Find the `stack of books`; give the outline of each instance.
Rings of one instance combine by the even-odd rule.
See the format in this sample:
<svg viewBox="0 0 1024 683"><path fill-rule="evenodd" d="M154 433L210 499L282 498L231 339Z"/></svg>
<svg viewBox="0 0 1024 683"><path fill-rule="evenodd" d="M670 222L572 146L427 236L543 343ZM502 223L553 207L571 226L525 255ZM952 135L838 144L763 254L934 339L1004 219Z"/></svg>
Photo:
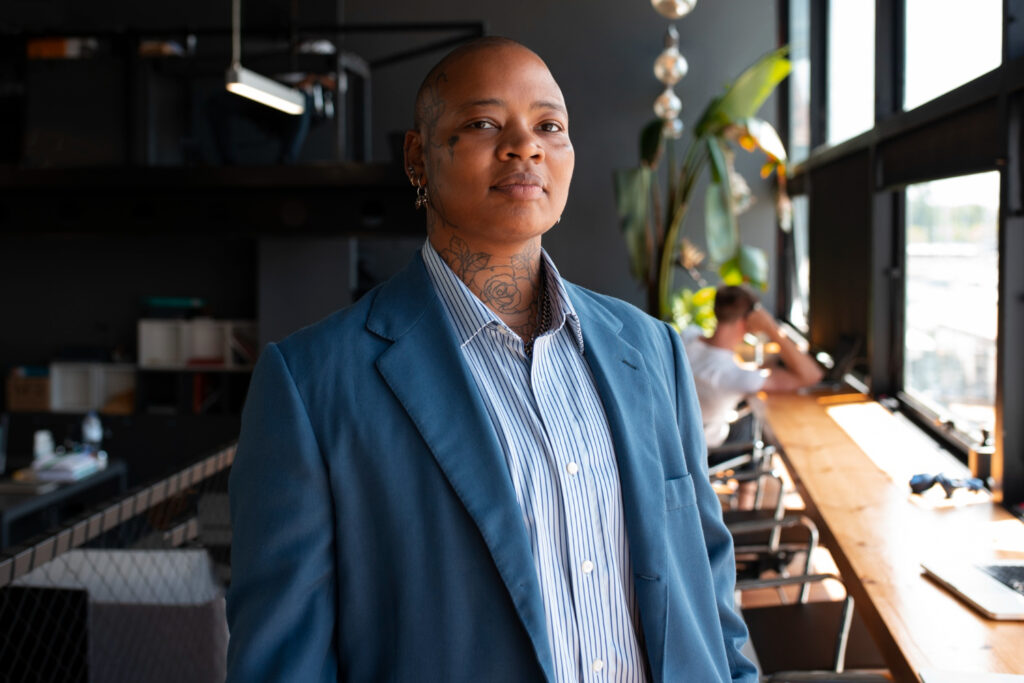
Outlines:
<svg viewBox="0 0 1024 683"><path fill-rule="evenodd" d="M55 457L19 471L14 474L15 480L42 482L58 482L62 483L78 481L100 470L101 466L99 459L90 453L79 453Z"/></svg>

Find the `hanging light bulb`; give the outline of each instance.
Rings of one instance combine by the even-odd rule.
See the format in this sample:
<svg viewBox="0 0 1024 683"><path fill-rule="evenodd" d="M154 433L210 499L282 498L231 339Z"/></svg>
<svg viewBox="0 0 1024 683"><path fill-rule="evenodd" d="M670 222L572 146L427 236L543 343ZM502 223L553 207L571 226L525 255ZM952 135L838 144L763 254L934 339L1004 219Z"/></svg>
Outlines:
<svg viewBox="0 0 1024 683"><path fill-rule="evenodd" d="M678 19L688 14L695 6L697 0L650 0L654 9L664 16L670 19Z"/></svg>
<svg viewBox="0 0 1024 683"><path fill-rule="evenodd" d="M681 110L681 101L671 88L667 87L656 99L654 103L654 111L658 117L664 120L671 120L677 118Z"/></svg>
<svg viewBox="0 0 1024 683"><path fill-rule="evenodd" d="M665 49L657 58L654 63L654 73L658 80L668 86L672 86L684 77L688 71L688 63L678 50L678 32L674 26L669 26L665 40Z"/></svg>

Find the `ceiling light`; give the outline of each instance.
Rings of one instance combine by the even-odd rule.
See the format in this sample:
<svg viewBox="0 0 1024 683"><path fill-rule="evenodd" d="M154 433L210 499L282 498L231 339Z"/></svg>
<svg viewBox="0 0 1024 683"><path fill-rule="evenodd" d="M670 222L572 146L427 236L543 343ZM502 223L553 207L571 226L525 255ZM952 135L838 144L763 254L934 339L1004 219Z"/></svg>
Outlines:
<svg viewBox="0 0 1024 683"><path fill-rule="evenodd" d="M303 94L278 82L243 67L239 64L233 64L227 69L226 86L229 91L248 98L279 110L288 114L299 115L305 111L305 98Z"/></svg>
<svg viewBox="0 0 1024 683"><path fill-rule="evenodd" d="M305 109L305 94L241 66L240 59L241 44L240 13L240 0L232 0L232 61L226 73L226 87L229 91L292 115L304 114Z"/></svg>

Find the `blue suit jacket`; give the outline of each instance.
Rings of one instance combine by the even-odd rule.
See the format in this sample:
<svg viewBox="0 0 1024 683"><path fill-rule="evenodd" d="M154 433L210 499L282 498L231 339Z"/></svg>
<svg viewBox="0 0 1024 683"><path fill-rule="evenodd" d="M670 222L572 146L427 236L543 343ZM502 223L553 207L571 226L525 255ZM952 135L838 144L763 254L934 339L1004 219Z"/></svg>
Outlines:
<svg viewBox="0 0 1024 683"><path fill-rule="evenodd" d="M353 305L265 350L254 373L230 481L232 524L232 579L228 597L229 681L430 681L487 683L553 681L552 661L537 573L503 452L420 256L406 270ZM734 570L731 541L706 476L706 457L697 398L677 333L627 304L566 284L581 321L586 352L613 434L645 648L654 681L756 680L753 667L738 651L747 633L732 609Z"/></svg>

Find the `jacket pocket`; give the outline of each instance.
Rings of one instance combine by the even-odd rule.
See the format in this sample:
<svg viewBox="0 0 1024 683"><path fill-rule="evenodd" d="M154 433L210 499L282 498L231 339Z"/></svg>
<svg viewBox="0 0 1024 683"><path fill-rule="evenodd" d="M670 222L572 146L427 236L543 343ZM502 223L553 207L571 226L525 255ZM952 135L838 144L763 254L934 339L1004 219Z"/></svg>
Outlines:
<svg viewBox="0 0 1024 683"><path fill-rule="evenodd" d="M669 511L678 509L696 504L696 496L691 474L687 474L680 477L670 479L665 481L666 501L666 510Z"/></svg>

